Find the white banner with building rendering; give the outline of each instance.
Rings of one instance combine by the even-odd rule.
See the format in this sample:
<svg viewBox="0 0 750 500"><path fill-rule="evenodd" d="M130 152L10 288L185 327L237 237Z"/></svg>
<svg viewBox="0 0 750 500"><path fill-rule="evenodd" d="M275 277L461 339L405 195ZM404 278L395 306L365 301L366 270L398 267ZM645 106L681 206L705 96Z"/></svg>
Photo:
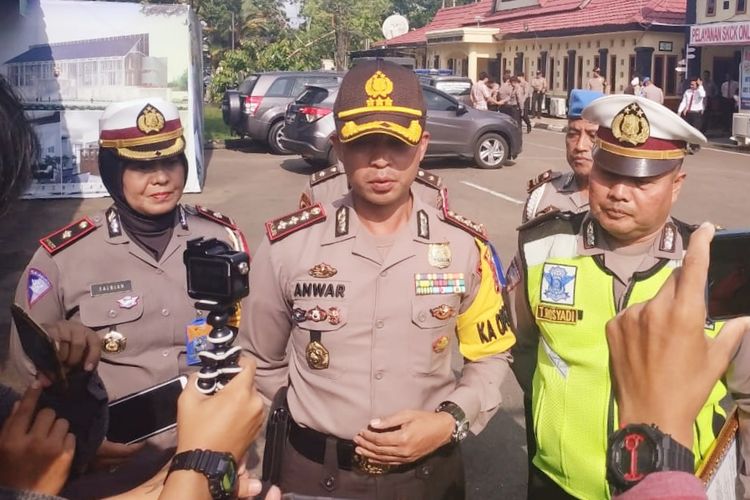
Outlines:
<svg viewBox="0 0 750 500"><path fill-rule="evenodd" d="M107 195L98 170L98 120L107 105L115 101L152 96L166 98L178 106L185 131L186 147L189 168L186 192L200 191L204 177L202 142L202 95L200 27L189 8L183 5L150 5L131 3L49 0L30 0L21 14L15 2L0 2L0 71L20 93L29 117L33 120L41 146L39 162L34 168L33 182L26 197L90 197Z"/></svg>

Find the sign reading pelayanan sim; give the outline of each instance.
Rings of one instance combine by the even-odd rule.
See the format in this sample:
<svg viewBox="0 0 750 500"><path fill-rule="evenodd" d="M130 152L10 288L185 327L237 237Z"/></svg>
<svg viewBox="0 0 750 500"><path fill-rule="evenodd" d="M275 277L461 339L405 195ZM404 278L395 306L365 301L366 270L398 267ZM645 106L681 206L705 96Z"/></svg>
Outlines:
<svg viewBox="0 0 750 500"><path fill-rule="evenodd" d="M732 22L730 23L719 23L700 25L693 25L690 29L690 44L699 46L714 45L724 45L728 44L735 45L750 44L750 22Z"/></svg>

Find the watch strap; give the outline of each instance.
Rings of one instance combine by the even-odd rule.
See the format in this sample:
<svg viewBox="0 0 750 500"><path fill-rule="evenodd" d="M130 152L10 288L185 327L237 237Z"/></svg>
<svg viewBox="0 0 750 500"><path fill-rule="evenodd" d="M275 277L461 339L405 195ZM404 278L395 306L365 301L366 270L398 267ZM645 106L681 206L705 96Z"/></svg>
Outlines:
<svg viewBox="0 0 750 500"><path fill-rule="evenodd" d="M662 433L662 449L664 453L664 461L660 471L677 471L693 473L695 469L695 457L692 451L677 441L670 435ZM656 432L662 432L656 428Z"/></svg>
<svg viewBox="0 0 750 500"><path fill-rule="evenodd" d="M468 435L469 423L464 411L459 405L451 401L444 401L434 410L439 413L443 412L447 413L453 417L455 421L455 426L451 436L451 442L456 443L461 441Z"/></svg>

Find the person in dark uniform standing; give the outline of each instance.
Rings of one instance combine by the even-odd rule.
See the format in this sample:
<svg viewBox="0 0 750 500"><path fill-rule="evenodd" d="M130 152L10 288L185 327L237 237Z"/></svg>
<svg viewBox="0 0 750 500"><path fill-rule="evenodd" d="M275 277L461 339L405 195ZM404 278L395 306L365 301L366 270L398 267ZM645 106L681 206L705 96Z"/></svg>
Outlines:
<svg viewBox="0 0 750 500"><path fill-rule="evenodd" d="M567 130L565 138L566 158L571 171L564 173L548 170L528 182L528 196L522 215L522 223L534 218L541 212L557 209L564 212L578 213L588 210L588 179L593 163L591 154L599 124L590 122L581 116L583 109L594 100L604 95L601 92L575 89L571 91Z"/></svg>
<svg viewBox="0 0 750 500"><path fill-rule="evenodd" d="M231 219L217 212L179 204L187 175L184 134L176 106L162 99L150 98L111 104L100 119L99 166L103 181L114 202L107 211L78 219L40 240L41 245L24 271L16 291L15 299L39 324L50 324L62 319L77 321L96 331L103 352L98 370L111 400L154 386L192 370L189 365L200 365L196 355L187 356L187 348L196 348L207 333L203 314L196 309L186 290L186 274L182 256L188 241L200 237L220 239L236 249L246 251L243 237ZM130 446L106 441L96 452L101 472L87 474L72 482L64 494L79 498L102 497L126 490L140 483L159 469L174 450L175 434L170 430L148 440L145 445ZM25 356L14 327L10 344L10 362L23 379L29 381L35 374L34 367ZM242 324L237 342L247 347L247 330Z"/></svg>
<svg viewBox="0 0 750 500"><path fill-rule="evenodd" d="M605 326L619 311L652 298L682 260L693 227L671 217L670 212L679 195L685 176L682 166L688 143L705 143L705 137L664 106L639 96L615 95L598 98L583 110L582 117L599 125L593 152L594 163L589 179L590 212L573 215L556 211L541 215L519 227L519 251L507 273L508 290L512 295L512 312L519 339L513 351L513 370L525 394L530 464L529 498L607 498L611 495L605 476L607 438L618 426L610 378ZM695 422L695 458L701 460L708 450L725 416L718 402L727 393L723 384L717 383ZM706 334L712 337L720 331L721 323L706 324Z"/></svg>
<svg viewBox="0 0 750 500"><path fill-rule="evenodd" d="M290 418L288 435L282 436L283 456L278 460L281 491L328 497L383 499L464 499L464 472L459 443L469 430L479 433L500 405L500 385L508 371L508 350L515 340L500 291L500 281L483 227L445 208L439 211L415 196L412 186L430 138L424 127L426 111L419 83L412 71L384 60L359 63L346 74L333 109L337 128L334 146L350 180L351 192L331 203L318 203L266 223L267 237L256 253L250 276L253 287L250 296L251 350L257 359L257 386L267 400L286 386ZM451 371L451 351L456 342L465 361L460 380Z"/></svg>

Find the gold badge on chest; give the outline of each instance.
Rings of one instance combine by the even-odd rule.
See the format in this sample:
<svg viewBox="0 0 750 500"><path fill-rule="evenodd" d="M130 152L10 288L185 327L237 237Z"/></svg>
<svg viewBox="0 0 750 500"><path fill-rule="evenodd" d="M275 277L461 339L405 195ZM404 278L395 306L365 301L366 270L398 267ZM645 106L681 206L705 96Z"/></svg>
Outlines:
<svg viewBox="0 0 750 500"><path fill-rule="evenodd" d="M452 255L450 247L448 243L434 243L429 245L428 250L428 261L431 266L441 269L447 268L451 263Z"/></svg>
<svg viewBox="0 0 750 500"><path fill-rule="evenodd" d="M112 330L105 335L102 339L102 348L104 352L112 354L119 353L125 350L126 347L127 339L124 335L116 331Z"/></svg>
<svg viewBox="0 0 750 500"><path fill-rule="evenodd" d="M313 340L308 343L306 350L306 359L308 364L311 369L318 370L328 369L329 365L329 352L319 341Z"/></svg>

